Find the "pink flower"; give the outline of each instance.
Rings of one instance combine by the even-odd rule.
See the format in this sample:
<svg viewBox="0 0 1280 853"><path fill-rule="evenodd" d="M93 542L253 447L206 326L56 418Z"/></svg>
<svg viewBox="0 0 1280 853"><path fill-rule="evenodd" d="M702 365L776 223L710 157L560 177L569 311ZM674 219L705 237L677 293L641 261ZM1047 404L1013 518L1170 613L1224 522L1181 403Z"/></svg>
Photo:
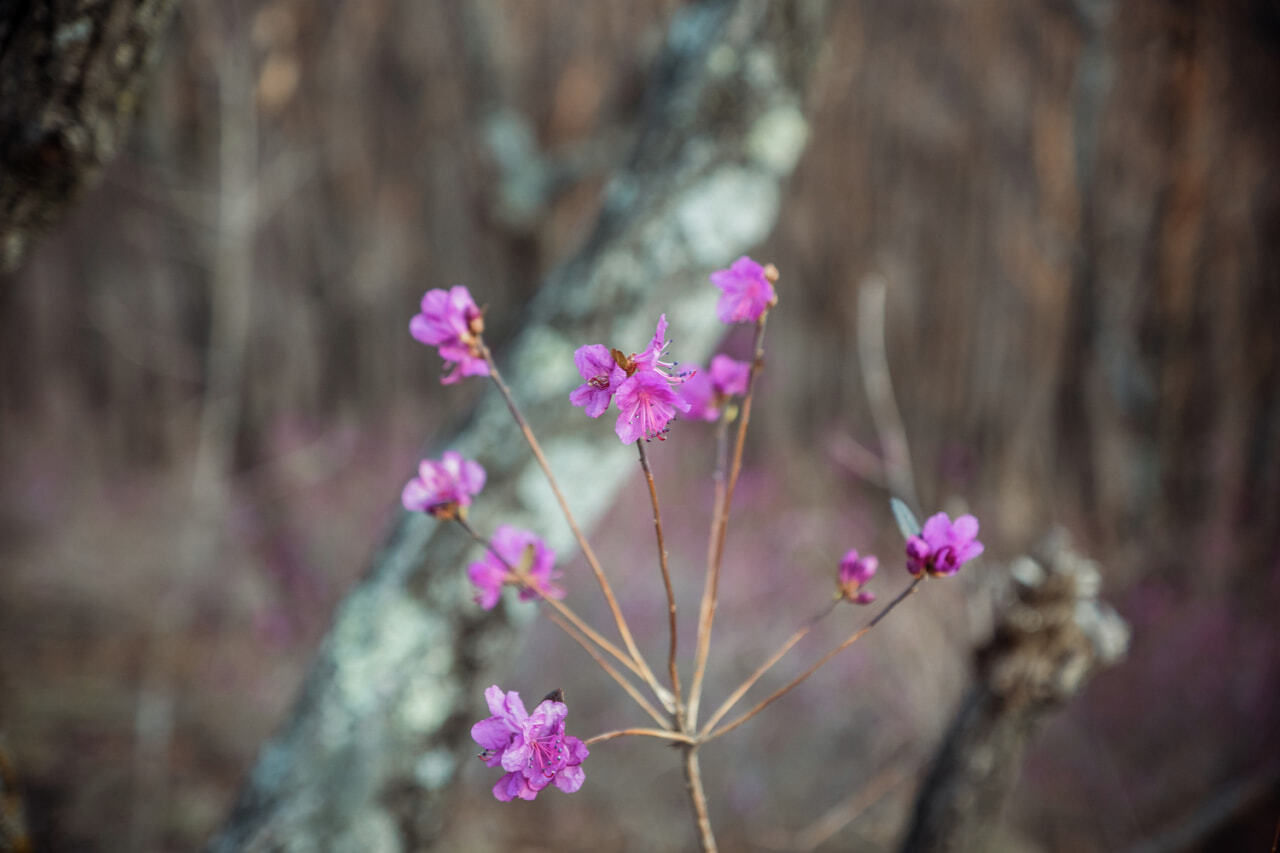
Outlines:
<svg viewBox="0 0 1280 853"><path fill-rule="evenodd" d="M618 389L617 400L620 411L615 427L615 432L624 444L634 443L640 439L664 438L669 422L675 417L676 411L689 412L690 404L679 397L665 376L654 371L640 370L626 380Z"/></svg>
<svg viewBox="0 0 1280 853"><path fill-rule="evenodd" d="M418 476L408 481L402 492L402 504L408 511L421 511L439 518L452 518L472 502L472 497L483 488L486 477L485 471L477 462L465 459L457 451L446 451L439 462L431 460L421 460Z"/></svg>
<svg viewBox="0 0 1280 853"><path fill-rule="evenodd" d="M442 384L453 384L466 376L489 375L488 365L483 358L479 337L483 331L483 316L466 287L458 284L449 290L434 289L427 292L421 300L421 312L412 318L410 328L412 336L424 344L436 346L447 367L454 367L442 379Z"/></svg>
<svg viewBox="0 0 1280 853"><path fill-rule="evenodd" d="M717 305L717 315L723 323L756 322L765 311L778 301L773 285L778 276L777 270L771 266L763 267L747 256L742 256L727 269L714 272L710 275L711 282L723 292Z"/></svg>
<svg viewBox="0 0 1280 853"><path fill-rule="evenodd" d="M468 575L476 590L476 601L485 610L492 609L498 603L502 587L507 584L520 586L520 600L530 600L537 597L564 598L564 590L553 584L561 575L553 570L556 558L553 551L533 532L501 524L492 536L491 547L481 560L473 563L468 568Z"/></svg>
<svg viewBox="0 0 1280 853"><path fill-rule="evenodd" d="M659 317L654 336L644 351L627 356L617 349L610 349L598 344L580 347L575 353L575 363L585 382L570 394L570 402L583 407L589 416L597 417L605 411L616 395L620 412L615 429L623 443L631 443L642 438L662 437L675 413L689 411L689 405L671 389L671 385L683 383L691 375L674 373L675 362L664 361L667 322L665 314Z"/></svg>
<svg viewBox="0 0 1280 853"><path fill-rule="evenodd" d="M713 422L719 418L722 405L730 397L746 393L750 372L750 365L721 354L714 357L709 371L694 370L679 390L680 397L690 405L689 417Z"/></svg>
<svg viewBox="0 0 1280 853"><path fill-rule="evenodd" d="M850 549L839 564L838 577L838 586L841 598L856 604L869 604L875 600L875 594L861 589L876 573L878 566L878 559L871 554L861 558L857 550Z"/></svg>
<svg viewBox="0 0 1280 853"><path fill-rule="evenodd" d="M580 764L590 753L583 741L565 734L566 704L551 698L544 699L529 715L517 692L504 692L495 684L484 692L492 716L475 724L471 731L472 737L482 748L481 759L490 767L500 766L507 772L492 789L498 800L507 801L517 798L533 800L539 792L553 782L560 790L569 793L578 791L586 778Z"/></svg>
<svg viewBox="0 0 1280 853"><path fill-rule="evenodd" d="M570 400L573 405L585 407L586 414L593 418L599 417L607 408L616 390L627 377L626 372L618 365L609 349L601 344L581 346L574 354L575 363L585 383L570 394Z"/></svg>
<svg viewBox="0 0 1280 853"><path fill-rule="evenodd" d="M946 513L937 513L926 520L920 534L909 538L906 545L907 565L909 572L917 577L926 572L932 576L943 577L956 574L960 566L984 552L984 546L977 538L979 523L973 515L962 515L953 522Z"/></svg>

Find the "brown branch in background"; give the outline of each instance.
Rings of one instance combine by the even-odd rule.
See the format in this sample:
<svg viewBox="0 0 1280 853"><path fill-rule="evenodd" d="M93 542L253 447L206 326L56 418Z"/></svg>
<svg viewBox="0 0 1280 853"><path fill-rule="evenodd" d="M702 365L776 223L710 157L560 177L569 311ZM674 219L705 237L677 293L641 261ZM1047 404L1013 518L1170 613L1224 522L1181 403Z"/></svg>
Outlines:
<svg viewBox="0 0 1280 853"><path fill-rule="evenodd" d="M548 618L583 648L602 669L661 727L667 726L667 721L663 716L639 691L632 683L614 669L587 640L560 612L556 611L548 614ZM543 598L542 601L550 603L552 599Z"/></svg>
<svg viewBox="0 0 1280 853"><path fill-rule="evenodd" d="M588 745L607 741L626 736L639 736L650 737L668 740L674 743L693 743L693 738L689 735L664 729L629 728L620 730L610 731L585 739L584 743Z"/></svg>
<svg viewBox="0 0 1280 853"><path fill-rule="evenodd" d="M1063 532L1053 532L1037 548L1037 557L1021 557L1011 566L1012 596L998 615L994 637L976 653L977 680L955 716L919 792L902 853L988 850L997 845L1002 810L1020 772L1024 751L1039 722L1078 695L1093 674L1121 660L1128 646L1128 626L1107 604L1099 600L1100 575L1096 564L1072 551Z"/></svg>
<svg viewBox="0 0 1280 853"><path fill-rule="evenodd" d="M0 272L13 271L21 263L32 239L61 219L67 208L121 148L166 31L175 0L75 0L71 3L4 3L0 23Z"/></svg>

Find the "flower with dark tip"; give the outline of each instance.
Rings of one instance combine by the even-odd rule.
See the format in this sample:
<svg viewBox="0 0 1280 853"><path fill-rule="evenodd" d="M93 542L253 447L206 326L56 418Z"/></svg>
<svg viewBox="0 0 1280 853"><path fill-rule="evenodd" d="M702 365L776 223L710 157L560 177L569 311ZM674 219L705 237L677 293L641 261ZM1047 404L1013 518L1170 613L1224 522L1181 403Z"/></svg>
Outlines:
<svg viewBox="0 0 1280 853"><path fill-rule="evenodd" d="M919 534L908 539L906 545L907 567L912 575L918 577L925 573L937 577L944 577L956 574L962 565L980 555L986 547L977 539L979 524L975 517L967 514L959 517L953 522L946 513L937 513L926 520Z"/></svg>
<svg viewBox="0 0 1280 853"><path fill-rule="evenodd" d="M552 784L568 794L578 791L586 778L580 764L590 753L582 741L565 733L566 703L549 698L539 703L531 714L527 712L517 692L504 692L495 684L484 692L491 716L472 726L472 738L482 747L481 758L488 767L500 766L507 772L492 789L494 796L503 802L517 799L533 800L541 790Z"/></svg>

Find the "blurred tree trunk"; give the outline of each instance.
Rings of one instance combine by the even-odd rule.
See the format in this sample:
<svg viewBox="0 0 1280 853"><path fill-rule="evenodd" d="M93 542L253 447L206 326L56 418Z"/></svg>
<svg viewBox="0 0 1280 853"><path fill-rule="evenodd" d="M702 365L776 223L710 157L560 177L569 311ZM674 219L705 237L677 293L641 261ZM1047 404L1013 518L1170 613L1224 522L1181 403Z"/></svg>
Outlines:
<svg viewBox="0 0 1280 853"><path fill-rule="evenodd" d="M571 354L584 341L645 341L659 313L666 312L686 357L706 357L715 341L714 288L689 285L766 238L778 215L783 183L796 164L808 135L803 93L827 23L827 2L716 1L694 4L675 15L651 77L647 108L631 162L612 179L595 232L581 252L552 276L532 307L521 335L509 344L494 340L506 374L557 470L568 476L575 513L588 526L607 509L617 488L636 466L632 448L620 445L610 429L564 404L563 391L578 381ZM445 822L447 789L464 757L474 752L468 729L483 711L481 695L490 671L513 654L519 628L502 607L486 613L472 606L462 567L470 542L455 529L441 529L425 515L402 515L373 561L367 577L342 604L289 720L276 738L266 745L213 851L291 847L352 851L418 849L431 844ZM531 457L495 392L481 402L468 426L437 445L483 455L489 476L483 499L473 509L472 520L484 532L501 520L552 532L551 545L565 554L572 543L549 495Z"/></svg>
<svg viewBox="0 0 1280 853"><path fill-rule="evenodd" d="M58 220L79 192L120 149L141 90L154 63L175 0L63 0L59 2L0 1L0 273L17 268L32 238Z"/></svg>

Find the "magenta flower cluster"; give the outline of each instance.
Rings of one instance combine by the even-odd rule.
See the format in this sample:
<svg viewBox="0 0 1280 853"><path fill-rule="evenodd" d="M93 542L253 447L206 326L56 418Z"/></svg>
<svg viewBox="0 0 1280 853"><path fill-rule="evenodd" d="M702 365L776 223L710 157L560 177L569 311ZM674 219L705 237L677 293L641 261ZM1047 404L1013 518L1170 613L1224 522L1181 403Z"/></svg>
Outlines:
<svg viewBox="0 0 1280 853"><path fill-rule="evenodd" d="M449 290L435 289L428 291L422 298L420 312L411 319L410 330L413 337L424 344L437 347L448 371L442 378L442 384L454 384L464 377L489 375L488 365L482 356L480 337L483 331L483 316L466 287L458 284Z"/></svg>
<svg viewBox="0 0 1280 853"><path fill-rule="evenodd" d="M566 592L553 583L561 574L553 571L556 559L554 552L533 532L502 524L494 531L490 548L481 560L472 563L468 568L468 576L476 590L476 601L485 610L491 609L498 603L503 585L509 584L521 587L520 600L531 600L538 597L563 598Z"/></svg>
<svg viewBox="0 0 1280 853"><path fill-rule="evenodd" d="M913 576L918 577L926 573L937 578L954 575L964 563L980 555L985 547L977 538L979 523L973 515L962 515L953 522L946 513L937 513L926 520L919 535L911 536L906 543L907 568Z"/></svg>
<svg viewBox="0 0 1280 853"><path fill-rule="evenodd" d="M777 271L772 265L762 266L747 256L742 256L727 269L714 272L710 277L711 282L722 291L717 307L717 315L723 323L756 323L764 313L777 302L777 295L772 283L779 277Z"/></svg>
<svg viewBox="0 0 1280 853"><path fill-rule="evenodd" d="M424 512L439 518L453 518L464 508L470 505L473 497L483 488L486 477L484 469L476 462L466 459L457 451L445 451L440 461L421 460L418 476L410 480L402 489L402 504L406 510Z"/></svg>
<svg viewBox="0 0 1280 853"><path fill-rule="evenodd" d="M575 364L585 382L569 395L572 405L583 407L588 417L599 417L616 398L619 412L614 431L625 445L642 439L664 438L670 422L678 412L687 412L690 406L672 389L688 377L674 372L675 364L663 360L667 344L665 337L667 322L665 314L659 318L654 336L644 351L626 356L620 351L597 344L580 347L574 354Z"/></svg>
<svg viewBox="0 0 1280 853"><path fill-rule="evenodd" d="M871 604L875 599L875 593L862 589L874 576L878 568L878 559L872 555L860 556L856 549L850 549L840 562L838 572L838 586L841 598L855 604Z"/></svg>
<svg viewBox="0 0 1280 853"><path fill-rule="evenodd" d="M744 395L747 390L750 373L750 364L735 360L720 353L712 359L709 371L694 370L679 390L679 395L690 407L688 412L689 418L715 422L720 416L721 408L730 397Z"/></svg>
<svg viewBox="0 0 1280 853"><path fill-rule="evenodd" d="M563 702L548 698L538 704L532 714L528 713L518 693L513 691L504 693L496 684L484 692L491 716L475 724L471 729L472 738L484 749L480 756L488 767L501 767L507 772L491 790L501 802L516 799L533 800L541 790L553 783L563 792L572 793L580 789L586 777L580 764L590 753L583 741L565 734L565 720L568 710Z"/></svg>

